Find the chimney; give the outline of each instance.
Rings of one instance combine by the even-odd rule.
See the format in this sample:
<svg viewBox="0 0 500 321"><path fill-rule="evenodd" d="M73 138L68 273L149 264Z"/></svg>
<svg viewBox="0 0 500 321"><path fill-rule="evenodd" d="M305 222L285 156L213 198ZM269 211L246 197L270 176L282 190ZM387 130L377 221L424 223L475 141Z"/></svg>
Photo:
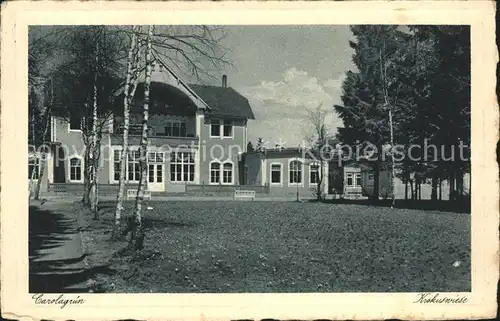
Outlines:
<svg viewBox="0 0 500 321"><path fill-rule="evenodd" d="M227 75L223 75L222 78L222 87L226 88L227 86Z"/></svg>

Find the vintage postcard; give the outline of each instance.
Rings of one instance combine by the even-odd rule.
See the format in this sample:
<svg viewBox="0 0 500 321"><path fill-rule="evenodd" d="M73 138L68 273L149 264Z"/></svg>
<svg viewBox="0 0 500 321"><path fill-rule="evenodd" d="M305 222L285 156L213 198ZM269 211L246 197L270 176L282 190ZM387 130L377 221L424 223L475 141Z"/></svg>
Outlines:
<svg viewBox="0 0 500 321"><path fill-rule="evenodd" d="M2 7L1 88L1 309L3 318L65 320L181 320L342 319L359 320L398 319L466 319L493 318L497 312L496 290L499 273L499 175L495 149L498 138L499 111L495 93L497 53L495 45L494 5L491 1L381 2L318 2L164 3L144 2L63 3L43 2L9 2Z"/></svg>

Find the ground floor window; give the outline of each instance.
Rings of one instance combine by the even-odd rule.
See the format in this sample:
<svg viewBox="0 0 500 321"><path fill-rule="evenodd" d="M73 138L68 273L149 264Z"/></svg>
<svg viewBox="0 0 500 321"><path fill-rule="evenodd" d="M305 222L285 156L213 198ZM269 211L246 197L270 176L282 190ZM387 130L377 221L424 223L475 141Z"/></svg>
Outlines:
<svg viewBox="0 0 500 321"><path fill-rule="evenodd" d="M121 161L120 163L121 155L121 150L114 150L114 154L113 159L114 160L113 165L114 172L113 177L115 181L119 181L120 179L120 171Z"/></svg>
<svg viewBox="0 0 500 321"><path fill-rule="evenodd" d="M281 184L281 164L272 164L271 167L271 183L274 184Z"/></svg>
<svg viewBox="0 0 500 321"><path fill-rule="evenodd" d="M214 184L215 183L219 183L220 181L220 163L215 163L215 162L210 164L210 182Z"/></svg>
<svg viewBox="0 0 500 321"><path fill-rule="evenodd" d="M194 182L195 164L194 157L194 153L190 152L171 152L170 167L170 180L173 182Z"/></svg>
<svg viewBox="0 0 500 321"><path fill-rule="evenodd" d="M128 156L127 163L128 181L137 182L140 180L140 166L139 161L140 157L140 153L137 149L133 151L129 151Z"/></svg>
<svg viewBox="0 0 500 321"><path fill-rule="evenodd" d="M233 164L229 162L222 163L216 162L212 162L210 165L210 184L233 184Z"/></svg>
<svg viewBox="0 0 500 321"><path fill-rule="evenodd" d="M289 174L289 183L294 184L301 184L302 182L302 163L299 161L293 161L290 163Z"/></svg>
<svg viewBox="0 0 500 321"><path fill-rule="evenodd" d="M311 165L310 166L310 184L318 184L319 182L319 171L320 173L319 165L317 164L313 164Z"/></svg>
<svg viewBox="0 0 500 321"><path fill-rule="evenodd" d="M28 178L36 180L39 179L40 171L40 161L39 157L33 156L32 155L29 159L28 170Z"/></svg>
<svg viewBox="0 0 500 321"><path fill-rule="evenodd" d="M226 184L230 184L232 183L233 169L233 164L229 163L225 163L223 166L223 183Z"/></svg>
<svg viewBox="0 0 500 321"><path fill-rule="evenodd" d="M82 179L82 163L81 159L77 157L74 157L70 159L70 181L81 181Z"/></svg>
<svg viewBox="0 0 500 321"><path fill-rule="evenodd" d="M347 173L346 174L346 186L348 187L352 187L361 186L362 184L361 173L355 173L349 172Z"/></svg>

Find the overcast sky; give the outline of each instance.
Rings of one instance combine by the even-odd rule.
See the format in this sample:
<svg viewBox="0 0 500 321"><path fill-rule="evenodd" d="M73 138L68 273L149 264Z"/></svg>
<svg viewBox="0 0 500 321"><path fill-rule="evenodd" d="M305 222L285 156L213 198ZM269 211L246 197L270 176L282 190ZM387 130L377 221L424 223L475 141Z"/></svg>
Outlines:
<svg viewBox="0 0 500 321"><path fill-rule="evenodd" d="M303 140L305 132L310 131L306 108L313 109L321 103L324 110L330 112L327 121L331 132L334 133L341 122L334 114L332 105L340 103L341 85L346 71L354 69L351 58L353 54L348 41L353 38L348 26L228 26L228 35L223 41L223 45L228 48L227 58L235 66L222 71L228 75L228 84L248 98L257 120L251 121L248 127L248 136L254 145L257 138L262 137L269 142L271 148L278 139L287 142L286 146L296 146Z"/></svg>

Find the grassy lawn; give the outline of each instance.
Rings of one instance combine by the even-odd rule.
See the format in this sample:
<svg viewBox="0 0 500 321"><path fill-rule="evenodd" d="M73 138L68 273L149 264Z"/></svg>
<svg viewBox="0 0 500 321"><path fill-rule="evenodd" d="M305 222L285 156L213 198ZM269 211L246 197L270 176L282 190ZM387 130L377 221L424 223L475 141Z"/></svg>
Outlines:
<svg viewBox="0 0 500 321"><path fill-rule="evenodd" d="M353 205L309 203L243 202L148 202L152 209L144 211L144 222L147 228L144 255L133 258L111 256L126 242L108 242L113 218L114 202L104 203L100 222L86 216L82 222L88 225L84 237L91 266L110 263L117 273L101 278L116 292L307 292L470 291L470 215L444 212L434 212ZM126 213L130 213L133 203L126 203Z"/></svg>

